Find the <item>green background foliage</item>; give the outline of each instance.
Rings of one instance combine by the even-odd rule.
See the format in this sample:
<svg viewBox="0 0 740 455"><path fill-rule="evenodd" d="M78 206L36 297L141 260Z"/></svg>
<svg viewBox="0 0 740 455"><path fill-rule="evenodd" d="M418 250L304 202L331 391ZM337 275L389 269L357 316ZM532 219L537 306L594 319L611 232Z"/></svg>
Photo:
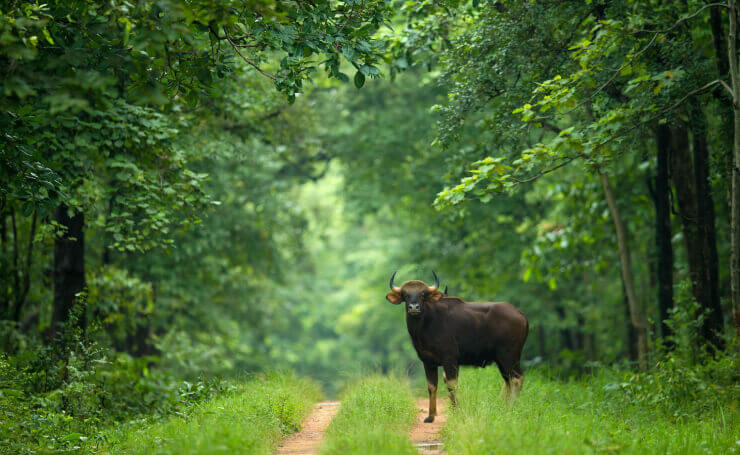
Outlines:
<svg viewBox="0 0 740 455"><path fill-rule="evenodd" d="M594 427L597 440L561 439L557 450L637 450L637 434L620 425L614 434L593 416L603 412L616 419L623 404L636 426L652 421L646 408L660 410L660 429L679 422L682 435L702 418L701 434L685 444L714 449L731 446L737 413L736 333L729 278L732 105L726 93L728 9L697 0L666 4L639 0L570 2L532 1L189 1L185 0L9 2L0 7L0 437L9 453L77 452L134 445L186 431L188 415L219 428L223 419L209 414L223 404L243 398L243 374L288 369L296 374L255 380L260 393L284 387L297 407L251 441L266 452L297 423L320 393L297 376L314 378L331 397L350 379L370 371L420 378L420 367L404 326L404 310L385 301L390 274L398 269L398 280L431 280L434 269L451 294L469 301L510 301L528 316L530 329L523 364L548 371L528 386L540 391L515 413L496 416L461 407L446 435L450 448L477 447L480 428L523 417L522 429L539 423L538 404L546 400L556 426L556 410L566 406L573 424ZM472 374L471 384L499 388L494 370ZM648 435L650 450L674 450L656 431ZM582 410L567 408L582 388L589 397ZM462 401L490 404L471 387ZM396 400L377 391L368 395L375 402ZM274 408L253 411L272 423ZM134 426L117 435L111 428L131 421ZM624 236L616 235L615 214L621 218ZM624 248L632 255L626 277Z"/></svg>

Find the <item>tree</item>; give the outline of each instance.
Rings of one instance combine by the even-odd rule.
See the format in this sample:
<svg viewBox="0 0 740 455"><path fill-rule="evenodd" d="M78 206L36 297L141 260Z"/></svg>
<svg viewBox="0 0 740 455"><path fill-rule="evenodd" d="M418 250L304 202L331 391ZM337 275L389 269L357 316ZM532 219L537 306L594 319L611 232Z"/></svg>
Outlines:
<svg viewBox="0 0 740 455"><path fill-rule="evenodd" d="M199 156L196 151L179 149L175 139L179 129L189 127L188 112L201 106L217 89L219 82L233 73L253 70L267 79L291 101L321 63L330 77L349 80L339 69L342 56L356 68L355 82L379 75L380 42L371 38L384 21L389 6L381 1L339 3L221 2L111 2L99 4L61 0L43 4L12 1L0 14L0 32L4 35L0 58L3 88L1 122L5 136L2 145L2 191L3 226L21 205L24 214L54 228L56 235L52 333L65 318L85 286L85 242L91 222L106 233L105 256L109 258L111 250L142 252L172 243L172 230L198 222L197 214L208 201L201 189L206 175L190 172L188 164ZM3 256L3 267L21 276L18 260L9 265ZM14 286L14 298L24 300L23 286ZM44 214L56 212L54 221Z"/></svg>
<svg viewBox="0 0 740 455"><path fill-rule="evenodd" d="M567 31L548 40L559 45L542 60L564 56L563 48L570 49L571 66L559 65L559 75L541 71L539 85L531 84L529 92L517 93L516 86L530 80L536 71L528 68L518 73L511 87L506 82L490 84L500 74L511 74L495 68L511 69L512 55L526 59L527 46L518 42L506 45L494 44L484 36L508 37L516 34L502 31L477 35L472 39L459 41L447 55L456 63L448 67L460 82L447 109L449 115L440 134L440 138L453 137L463 119L478 108L496 112L503 138L518 130L499 120L506 117L504 97L520 100L520 106L514 110L540 138L520 148L521 152L499 151L473 163L470 176L461 179L460 184L445 189L436 200L440 208L458 204L470 196L490 200L489 194L510 191L574 163L583 163L587 170L597 170L606 165L618 165L630 151L639 133L649 127L669 123L674 139L687 138L676 143L675 164L685 164L685 173L674 172L674 186L683 202L681 212L695 297L706 314L701 332L706 343L721 349L722 309L719 303L714 213L708 169L709 156L705 138L705 113L698 108L694 98L723 83L704 69L715 60L689 32L687 21L709 7L698 8L679 18L675 18L675 9L619 2L606 5L598 4L574 6L509 5L479 13L479 28L496 26L509 18L517 18L530 36L542 17L550 22L577 21L575 26L553 28ZM458 71L458 55L464 55L469 48L482 56L486 67L472 71L480 80ZM692 142L688 142L689 128L676 118L690 116ZM482 90L490 93L489 97L471 95ZM540 31L537 40L553 32ZM495 53L490 50L502 48L507 51Z"/></svg>
<svg viewBox="0 0 740 455"><path fill-rule="evenodd" d="M732 94L731 98L734 118L734 127L732 167L731 222L732 255L731 260L731 274L733 313L733 318L736 332L740 331L740 108L738 100L740 100L740 74L737 51L738 27L738 8L735 0L729 0L727 5L729 20L728 43L728 51L729 71L731 86L730 90Z"/></svg>
<svg viewBox="0 0 740 455"><path fill-rule="evenodd" d="M670 328L665 322L669 317L670 312L673 308L673 289L674 259L672 242L670 187L669 179L670 131L666 125L658 125L656 132L656 151L657 157L655 181L650 187L651 195L653 199L655 208L655 241L658 257L657 271L658 279L658 295L659 317L661 329L661 334L664 340L668 340L671 334Z"/></svg>

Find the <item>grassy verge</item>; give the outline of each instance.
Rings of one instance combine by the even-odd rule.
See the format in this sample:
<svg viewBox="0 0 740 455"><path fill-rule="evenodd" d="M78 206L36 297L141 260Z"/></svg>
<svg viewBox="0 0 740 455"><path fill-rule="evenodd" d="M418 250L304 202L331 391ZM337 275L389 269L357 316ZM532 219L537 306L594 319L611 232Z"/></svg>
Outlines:
<svg viewBox="0 0 740 455"><path fill-rule="evenodd" d="M297 430L301 422L319 397L319 391L315 383L287 374L272 373L263 378L256 378L240 384L236 389L220 397L195 406L187 416L179 416L149 425L137 424L121 427L108 434L102 447L89 447L93 452L107 454L175 454L179 455L224 453L233 454L269 454L282 437Z"/></svg>
<svg viewBox="0 0 740 455"><path fill-rule="evenodd" d="M408 382L396 378L374 376L360 381L347 389L343 396L341 408L327 430L327 437L321 451L321 455L342 454L348 453L357 454L418 454L408 438L408 432L415 419L416 407Z"/></svg>
<svg viewBox="0 0 740 455"><path fill-rule="evenodd" d="M500 375L493 369L480 370L466 370L461 373L458 394L460 407L452 413L443 433L448 452L464 454L484 453L579 454L607 453L632 454L717 454L740 453L740 436L737 403L730 398L719 402L711 409L693 414L671 414L656 403L631 403L623 398L614 377L604 375L586 380L563 382L550 378L543 372L528 372L520 400L512 407L507 407L497 398L501 385Z"/></svg>

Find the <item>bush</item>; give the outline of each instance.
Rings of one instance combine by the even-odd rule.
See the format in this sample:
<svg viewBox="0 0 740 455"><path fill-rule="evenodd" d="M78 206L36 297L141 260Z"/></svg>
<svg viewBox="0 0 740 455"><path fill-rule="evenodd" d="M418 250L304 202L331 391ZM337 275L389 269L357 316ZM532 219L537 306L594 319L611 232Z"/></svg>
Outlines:
<svg viewBox="0 0 740 455"><path fill-rule="evenodd" d="M692 417L711 413L724 403L737 403L740 393L740 371L737 366L739 345L737 337L727 336L725 350L717 352L703 344L699 332L705 316L691 294L690 281L680 283L677 299L666 323L674 333L664 341L657 341L651 354L654 361L649 371L644 373L628 372L623 375L622 381L609 384L607 390L620 390L618 398L629 403L645 404L675 417Z"/></svg>
<svg viewBox="0 0 740 455"><path fill-rule="evenodd" d="M96 337L101 343L111 346L119 351L140 355L152 354L153 348L149 345L151 318L154 308L154 298L152 286L124 270L111 266L104 266L94 272L88 274L86 300L86 316L88 320L98 322L105 329L96 332Z"/></svg>
<svg viewBox="0 0 740 455"><path fill-rule="evenodd" d="M73 318L69 327L55 343L44 345L32 340L24 340L25 348L12 356L6 354L0 355L0 441L0 452L17 454L36 453L77 452L86 440L97 438L102 427L130 419L140 414L164 415L173 412L186 412L196 402L224 391L226 387L217 381L179 382L168 376L149 369L156 358L134 358L124 353L117 353L82 338L78 329L70 328L77 323Z"/></svg>
<svg viewBox="0 0 740 455"><path fill-rule="evenodd" d="M675 417L688 417L695 418L701 415L711 413L724 403L737 402L740 395L740 377L737 366L737 350L733 347L726 354L711 358L700 364L691 364L670 353L666 355L647 373L626 372L622 382L608 384L607 390L619 389L621 393L615 397L632 404L648 405Z"/></svg>

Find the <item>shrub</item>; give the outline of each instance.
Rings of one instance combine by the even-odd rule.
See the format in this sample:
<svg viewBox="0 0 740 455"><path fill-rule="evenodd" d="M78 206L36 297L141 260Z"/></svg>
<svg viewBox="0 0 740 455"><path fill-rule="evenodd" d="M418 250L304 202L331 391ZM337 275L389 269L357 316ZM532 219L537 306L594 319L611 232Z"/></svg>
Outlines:
<svg viewBox="0 0 740 455"><path fill-rule="evenodd" d="M685 281L679 284L675 304L666 323L672 330L672 335L663 342L658 339L651 354L654 361L649 371L644 373L630 372L624 373L621 381L608 384L606 388L611 391L620 390L615 398L631 403L648 405L675 417L692 417L713 412L723 404L737 402L740 395L740 371L737 367L738 353L738 338L730 335L726 337L726 348L722 351L716 351L702 342L699 330L706 315L700 311L700 306L692 296L690 282Z"/></svg>
<svg viewBox="0 0 740 455"><path fill-rule="evenodd" d="M32 340L25 340L26 348L12 356L6 354L0 355L0 441L0 452L18 454L61 451L72 452L80 450L80 445L89 438L97 438L101 428L144 414L164 415L173 412L186 413L194 403L224 391L228 387L217 381L181 382L149 368L156 358L134 358L127 354L114 352L82 337L73 318L69 326L55 343L44 345Z"/></svg>

